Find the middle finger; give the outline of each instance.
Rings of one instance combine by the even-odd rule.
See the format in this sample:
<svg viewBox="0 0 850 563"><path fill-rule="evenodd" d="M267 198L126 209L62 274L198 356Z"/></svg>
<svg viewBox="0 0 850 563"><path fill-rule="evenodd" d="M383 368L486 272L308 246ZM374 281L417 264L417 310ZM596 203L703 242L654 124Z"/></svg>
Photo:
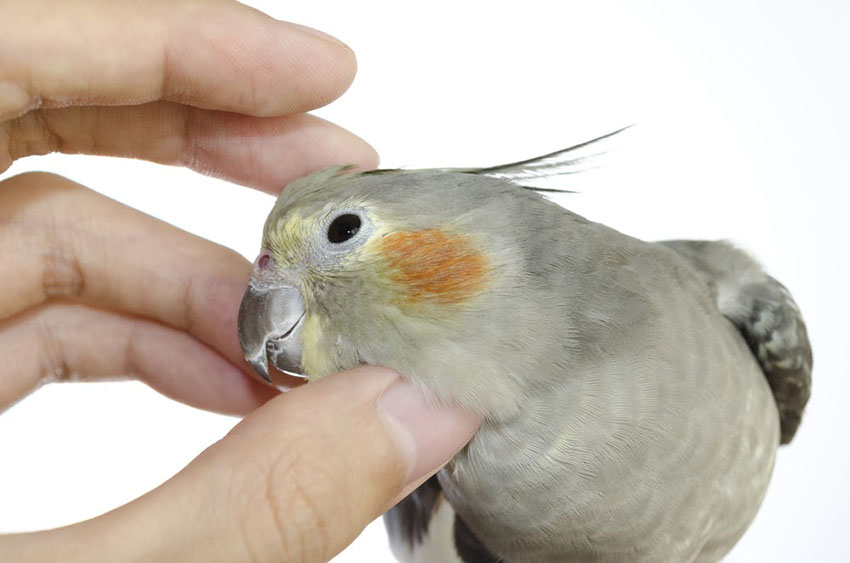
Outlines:
<svg viewBox="0 0 850 563"><path fill-rule="evenodd" d="M45 304L0 323L0 388L0 412L43 383L58 381L82 381L123 377L138 378L166 396L202 409L231 414L246 414L278 393L247 377L234 365L187 334L154 322L77 304L57 302Z"/></svg>
<svg viewBox="0 0 850 563"><path fill-rule="evenodd" d="M236 317L251 265L235 252L185 232L82 187L64 178L47 174L23 174L0 183L0 319L5 319L53 298L70 298L100 308L154 320L190 334L238 365L245 365L236 337Z"/></svg>
<svg viewBox="0 0 850 563"><path fill-rule="evenodd" d="M183 165L198 171L277 194L291 180L323 167L340 164L352 164L371 169L377 162L377 155L369 145L345 129L311 115L302 114L265 118L198 108L170 102L154 102L133 106L100 107L92 106L33 111L0 125L0 172L20 157L57 151L70 154L81 153L141 158L165 164Z"/></svg>

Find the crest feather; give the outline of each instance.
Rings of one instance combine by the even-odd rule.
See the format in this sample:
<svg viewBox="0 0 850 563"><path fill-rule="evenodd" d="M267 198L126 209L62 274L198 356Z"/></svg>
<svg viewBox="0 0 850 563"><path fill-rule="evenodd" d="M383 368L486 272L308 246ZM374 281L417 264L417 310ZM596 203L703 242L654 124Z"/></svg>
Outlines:
<svg viewBox="0 0 850 563"><path fill-rule="evenodd" d="M597 167L600 159L610 152L613 147L615 138L619 139L621 134L634 126L630 125L570 147L540 156L506 164L480 168L439 168L432 171L479 175L503 179L530 190L541 192L575 193L570 189L548 188L524 185L524 181L545 178L552 178L580 173ZM362 172L366 175L396 173L410 173L419 172L423 170L380 169Z"/></svg>

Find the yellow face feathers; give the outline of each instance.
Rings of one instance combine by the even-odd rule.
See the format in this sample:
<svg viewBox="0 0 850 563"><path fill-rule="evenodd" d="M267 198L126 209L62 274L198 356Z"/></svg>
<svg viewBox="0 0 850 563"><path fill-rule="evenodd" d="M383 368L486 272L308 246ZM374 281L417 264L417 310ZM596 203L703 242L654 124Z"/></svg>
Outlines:
<svg viewBox="0 0 850 563"><path fill-rule="evenodd" d="M318 379L334 372L336 368L331 362L329 357L325 352L327 344L324 340L322 327L323 317L316 315L307 314L305 317L305 323L302 335L302 363L305 373L311 374L311 379Z"/></svg>
<svg viewBox="0 0 850 563"><path fill-rule="evenodd" d="M266 244L279 267L293 268L302 259L306 250L304 243L310 235L312 224L311 220L306 220L296 212L290 212L285 216L278 218L275 224L269 226L266 237Z"/></svg>

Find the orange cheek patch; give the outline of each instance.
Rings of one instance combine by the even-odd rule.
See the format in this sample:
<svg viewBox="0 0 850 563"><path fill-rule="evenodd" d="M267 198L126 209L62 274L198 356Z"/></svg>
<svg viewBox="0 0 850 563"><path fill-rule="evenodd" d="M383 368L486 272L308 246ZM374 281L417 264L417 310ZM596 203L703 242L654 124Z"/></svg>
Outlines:
<svg viewBox="0 0 850 563"><path fill-rule="evenodd" d="M388 263L390 279L404 288L408 302L432 301L443 304L459 304L484 289L487 261L484 255L474 247L468 236L448 234L440 229L425 230L393 233L382 238L379 244L379 251Z"/></svg>

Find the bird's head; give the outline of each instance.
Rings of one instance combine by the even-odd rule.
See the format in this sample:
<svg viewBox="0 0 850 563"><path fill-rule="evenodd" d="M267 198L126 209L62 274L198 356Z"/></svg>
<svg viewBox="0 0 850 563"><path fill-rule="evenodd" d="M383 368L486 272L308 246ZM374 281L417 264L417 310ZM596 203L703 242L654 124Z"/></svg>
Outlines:
<svg viewBox="0 0 850 563"><path fill-rule="evenodd" d="M271 381L268 364L283 372L302 374L312 380L361 364L385 365L450 394L463 394L461 372L498 369L494 358L491 366L486 358L522 314L514 308L513 290L522 279L522 260L507 216L520 210L522 189L501 180L447 172L375 172L344 174L340 167L316 173L287 185L265 223L263 242L239 315L240 340L247 358L264 380Z"/></svg>
<svg viewBox="0 0 850 563"><path fill-rule="evenodd" d="M327 169L297 180L284 189L265 223L262 248L239 312L239 338L246 357L265 381L277 383L275 371L302 375L311 381L363 363L391 367L436 395L487 412L510 413L551 337L544 321L561 305L552 298L552 279L547 279L553 244L565 211L510 178L512 173L524 178L537 168L547 170L566 160L568 167L583 161L573 153L585 144L552 155L490 169L351 172L342 167Z"/></svg>

